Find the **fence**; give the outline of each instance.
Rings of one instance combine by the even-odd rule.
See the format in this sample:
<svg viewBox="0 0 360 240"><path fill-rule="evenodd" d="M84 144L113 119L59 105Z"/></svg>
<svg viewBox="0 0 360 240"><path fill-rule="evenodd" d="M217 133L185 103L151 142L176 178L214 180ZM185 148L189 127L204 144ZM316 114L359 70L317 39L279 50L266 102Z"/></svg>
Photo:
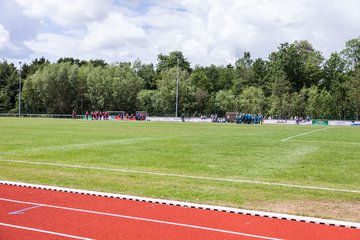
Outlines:
<svg viewBox="0 0 360 240"><path fill-rule="evenodd" d="M360 126L360 121L354 121L332 120L318 120L306 121L298 123L294 120L269 120L265 119L263 124L304 124L308 125L317 124L324 124L332 126ZM72 118L72 114L22 114L21 117L28 118L59 118L63 119ZM155 121L177 122L181 122L181 118L169 117L165 117L149 116L146 120ZM193 117L184 118L186 122L211 122L211 119L209 118L204 119L196 117L192 118ZM19 117L19 115L12 113L0 113L0 117ZM81 119L85 117L85 115L77 115L76 118ZM220 122L224 122L224 119L220 119Z"/></svg>
<svg viewBox="0 0 360 240"><path fill-rule="evenodd" d="M21 117L32 118L72 118L72 115L70 114L21 114L20 118ZM1 112L0 117L19 117L19 115L18 114L10 113L2 113ZM86 115L78 115L75 117L79 119Z"/></svg>

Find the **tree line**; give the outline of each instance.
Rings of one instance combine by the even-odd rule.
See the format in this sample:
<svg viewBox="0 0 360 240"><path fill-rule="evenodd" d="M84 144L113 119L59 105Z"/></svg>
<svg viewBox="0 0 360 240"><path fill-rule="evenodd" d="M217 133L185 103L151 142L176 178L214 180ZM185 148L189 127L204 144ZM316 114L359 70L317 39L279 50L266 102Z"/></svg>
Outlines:
<svg viewBox="0 0 360 240"><path fill-rule="evenodd" d="M226 112L253 113L260 113L266 116L291 117L295 116L302 117L308 116L319 119L359 119L360 103L360 37L345 42L345 48L340 52L334 52L327 59L306 40L280 44L276 51L272 52L266 60L259 58L253 59L248 51L234 63L226 65L196 66L192 68L190 63L180 51L175 51L168 54L159 54L157 64L147 64L138 59L134 63L120 62L110 64L101 59L88 61L71 58L62 58L53 64L44 58L36 59L18 69L15 65L4 60L0 62L0 112L18 112L19 73L23 82L21 104L22 113L70 114L73 108L79 113L94 110L106 111L117 110L132 112L139 110L147 111L152 115L175 115L176 81L179 80L179 113L187 115L209 115L214 113L222 115Z"/></svg>

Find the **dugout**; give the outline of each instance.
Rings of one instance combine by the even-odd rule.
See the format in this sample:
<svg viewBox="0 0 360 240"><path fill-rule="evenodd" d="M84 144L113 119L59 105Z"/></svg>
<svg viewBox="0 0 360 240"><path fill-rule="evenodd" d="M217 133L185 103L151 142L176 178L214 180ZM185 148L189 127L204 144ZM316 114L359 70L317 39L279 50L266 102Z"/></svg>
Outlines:
<svg viewBox="0 0 360 240"><path fill-rule="evenodd" d="M225 121L227 122L234 123L236 120L236 118L238 114L237 112L226 112L225 117Z"/></svg>
<svg viewBox="0 0 360 240"><path fill-rule="evenodd" d="M136 120L146 120L146 119L149 115L147 111L136 111Z"/></svg>
<svg viewBox="0 0 360 240"><path fill-rule="evenodd" d="M110 116L117 116L121 115L124 116L125 115L125 111L107 111Z"/></svg>
<svg viewBox="0 0 360 240"><path fill-rule="evenodd" d="M136 115L142 115L146 117L150 116L149 115L147 111L136 111Z"/></svg>

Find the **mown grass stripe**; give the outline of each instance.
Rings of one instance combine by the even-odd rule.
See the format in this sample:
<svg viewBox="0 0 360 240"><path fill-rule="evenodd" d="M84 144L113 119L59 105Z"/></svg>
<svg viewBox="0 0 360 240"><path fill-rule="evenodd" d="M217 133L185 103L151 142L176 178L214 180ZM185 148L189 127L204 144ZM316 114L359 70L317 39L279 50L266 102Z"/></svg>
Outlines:
<svg viewBox="0 0 360 240"><path fill-rule="evenodd" d="M107 171L127 173L133 173L150 175L154 175L170 177L185 178L203 180L216 181L229 182L242 183L262 185L276 186L285 187L316 190L332 191L339 192L356 193L360 193L360 190L342 189L338 188L334 188L315 186L299 185L284 183L267 182L248 180L233 179L221 178L208 177L188 175L177 174L154 172L150 172L133 170L125 169L118 169L98 167L87 166L66 164L61 164L42 162L36 162L16 160L0 159L1 162L6 162L24 164L43 165L70 168L86 169L103 171Z"/></svg>

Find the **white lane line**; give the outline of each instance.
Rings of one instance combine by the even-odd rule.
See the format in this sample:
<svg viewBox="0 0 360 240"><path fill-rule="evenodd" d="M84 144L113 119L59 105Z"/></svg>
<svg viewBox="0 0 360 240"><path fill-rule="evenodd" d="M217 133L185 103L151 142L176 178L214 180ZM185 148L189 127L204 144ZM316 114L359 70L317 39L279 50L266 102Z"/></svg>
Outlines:
<svg viewBox="0 0 360 240"><path fill-rule="evenodd" d="M275 238L264 236L239 232L225 230L221 229L205 227L201 226L172 222L146 218L137 217L125 215L109 213L89 210L74 208L60 206L54 205L45 204L30 202L16 200L3 198L0 198L1 201L20 203L32 205L37 205L52 208L65 210L86 213L100 215L128 219L149 222L176 226L188 228L204 230L209 231L222 233L236 235L245 236L259 239L274 240L283 240L285 239Z"/></svg>
<svg viewBox="0 0 360 240"><path fill-rule="evenodd" d="M30 210L41 207L42 206L36 205L38 206L35 206L19 210L12 212L7 213L11 215L22 214L27 211Z"/></svg>
<svg viewBox="0 0 360 240"><path fill-rule="evenodd" d="M43 233L54 235L71 238L75 239L88 240L92 240L94 239L87 238L71 235L61 233L57 232L49 231L33 228L26 227L22 226L15 225L3 223L0 223L0 226L8 227L13 228L21 229L31 231Z"/></svg>
<svg viewBox="0 0 360 240"><path fill-rule="evenodd" d="M281 140L282 141L287 141L294 138L302 136L313 133L315 132L329 129L330 127L326 128L322 128L314 130L300 134L289 137Z"/></svg>
<svg viewBox="0 0 360 240"><path fill-rule="evenodd" d="M315 186L299 185L283 183L266 182L258 181L247 180L235 179L222 178L206 177L189 175L175 174L155 172L149 172L133 170L123 169L116 169L99 167L83 166L79 165L61 164L42 162L35 162L18 160L0 159L0 162L5 162L25 164L42 165L50 166L63 167L82 169L98 170L103 171L109 171L127 173L134 173L148 175L152 175L172 177L184 178L204 180L213 181L217 181L239 183L245 183L250 184L265 185L285 187L316 190L332 191L337 192L360 193L360 190L343 189L337 188L332 188Z"/></svg>

